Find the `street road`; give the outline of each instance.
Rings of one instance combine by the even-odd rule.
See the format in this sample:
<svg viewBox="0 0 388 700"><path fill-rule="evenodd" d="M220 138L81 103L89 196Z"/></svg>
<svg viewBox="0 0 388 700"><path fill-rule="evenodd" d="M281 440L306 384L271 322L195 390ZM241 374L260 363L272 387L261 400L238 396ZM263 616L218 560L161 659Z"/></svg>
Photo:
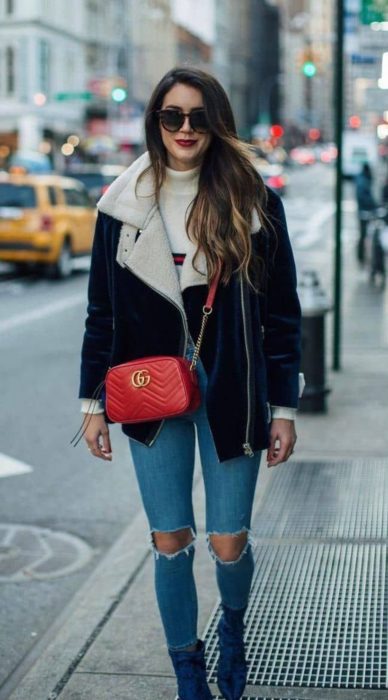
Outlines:
<svg viewBox="0 0 388 700"><path fill-rule="evenodd" d="M11 676L93 569L100 558L134 517L141 506L125 438L116 426L111 429L115 460L110 464L91 458L82 443L74 450L69 443L81 420L77 398L80 345L83 331L87 281L87 264L82 263L69 281L57 282L33 277L11 278L4 267L0 271L0 343L1 353L0 476L0 578L1 631L0 642L0 687ZM326 287L330 285L332 263L334 172L330 167L317 166L290 170L290 186L284 201L298 269L317 268ZM345 209L355 210L351 186L346 185ZM346 221L344 235L348 246L353 246L355 231L346 229Z"/></svg>

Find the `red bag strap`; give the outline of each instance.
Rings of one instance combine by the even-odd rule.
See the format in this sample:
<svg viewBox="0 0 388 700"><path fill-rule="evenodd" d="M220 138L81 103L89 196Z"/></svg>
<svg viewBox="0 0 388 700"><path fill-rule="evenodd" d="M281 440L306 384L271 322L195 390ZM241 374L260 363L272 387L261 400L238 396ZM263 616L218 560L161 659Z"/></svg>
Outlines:
<svg viewBox="0 0 388 700"><path fill-rule="evenodd" d="M203 307L203 316L199 333L190 367L191 370L195 369L199 356L201 346L205 329L209 315L212 313L214 301L222 272L222 268L220 264L218 269L211 283L205 304Z"/></svg>
<svg viewBox="0 0 388 700"><path fill-rule="evenodd" d="M211 283L208 293L204 308L208 310L212 309L219 282L221 275L222 269L220 265Z"/></svg>

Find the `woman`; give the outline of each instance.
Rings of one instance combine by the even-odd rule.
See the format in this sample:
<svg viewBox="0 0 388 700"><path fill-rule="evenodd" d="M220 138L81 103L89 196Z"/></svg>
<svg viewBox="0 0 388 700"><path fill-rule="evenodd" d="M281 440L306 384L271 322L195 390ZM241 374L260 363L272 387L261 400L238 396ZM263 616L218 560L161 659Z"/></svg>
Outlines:
<svg viewBox="0 0 388 700"><path fill-rule="evenodd" d="M254 567L249 532L252 506L262 449L266 448L269 467L288 460L296 440L294 420L298 396L300 317L294 264L281 201L264 183L252 165L249 149L238 140L231 108L225 92L215 78L197 69L177 69L168 72L153 91L146 115L146 139L148 151L110 186L100 201L90 274L88 315L83 347L80 391L84 413L89 413L85 440L93 456L110 461L112 452L103 404L89 401L109 366L149 355L193 355L193 342L197 337L209 284L221 263L223 273L203 342L198 370L202 401L195 413L153 423L124 425L149 523L154 554L156 594L168 648L177 677L179 700L207 700L212 697L206 679L203 642L197 637L197 597L193 571L194 545L196 530L192 501L195 432L196 425L206 496L206 527L209 550L214 559L223 612L218 628L220 649L218 685L226 700L241 698L247 677L243 638L243 623Z"/></svg>

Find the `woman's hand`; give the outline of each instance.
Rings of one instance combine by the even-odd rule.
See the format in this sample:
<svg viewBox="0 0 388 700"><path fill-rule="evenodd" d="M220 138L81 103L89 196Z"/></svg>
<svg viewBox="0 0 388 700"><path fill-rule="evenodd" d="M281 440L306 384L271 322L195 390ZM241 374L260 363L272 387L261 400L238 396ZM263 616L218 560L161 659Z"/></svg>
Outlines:
<svg viewBox="0 0 388 700"><path fill-rule="evenodd" d="M101 413L90 415L85 413L85 420L89 423L86 432L85 430L84 438L92 455L107 461L112 461L112 452L108 427L105 420L104 415Z"/></svg>
<svg viewBox="0 0 388 700"><path fill-rule="evenodd" d="M277 418L272 420L270 431L270 445L267 452L267 463L268 467L275 466L283 462L287 461L290 456L293 452L297 437L295 429L295 421L281 418Z"/></svg>

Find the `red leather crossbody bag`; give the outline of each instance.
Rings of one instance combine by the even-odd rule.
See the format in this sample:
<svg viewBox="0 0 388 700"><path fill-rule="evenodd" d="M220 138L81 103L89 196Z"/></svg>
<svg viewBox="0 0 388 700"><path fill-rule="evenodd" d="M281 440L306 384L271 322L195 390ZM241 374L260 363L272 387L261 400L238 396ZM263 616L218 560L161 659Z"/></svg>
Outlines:
<svg viewBox="0 0 388 700"><path fill-rule="evenodd" d="M212 311L221 272L221 267L212 281L203 310L202 321L192 360L177 356L155 356L140 358L109 368L105 378L92 397L91 402L97 400L105 383L106 400L105 409L108 417L112 422L123 423L134 423L159 420L191 412L200 406L200 394L196 369L204 333L208 318ZM89 414L89 419L85 421L72 441L76 445L82 437L88 426L91 414Z"/></svg>
<svg viewBox="0 0 388 700"><path fill-rule="evenodd" d="M194 411L200 406L200 395L196 368L207 320L212 311L220 274L218 273L212 283L204 306L201 326L192 360L177 356L155 356L141 358L112 367L107 372L105 380L106 402L106 413L111 421L122 423L133 423L163 419Z"/></svg>

